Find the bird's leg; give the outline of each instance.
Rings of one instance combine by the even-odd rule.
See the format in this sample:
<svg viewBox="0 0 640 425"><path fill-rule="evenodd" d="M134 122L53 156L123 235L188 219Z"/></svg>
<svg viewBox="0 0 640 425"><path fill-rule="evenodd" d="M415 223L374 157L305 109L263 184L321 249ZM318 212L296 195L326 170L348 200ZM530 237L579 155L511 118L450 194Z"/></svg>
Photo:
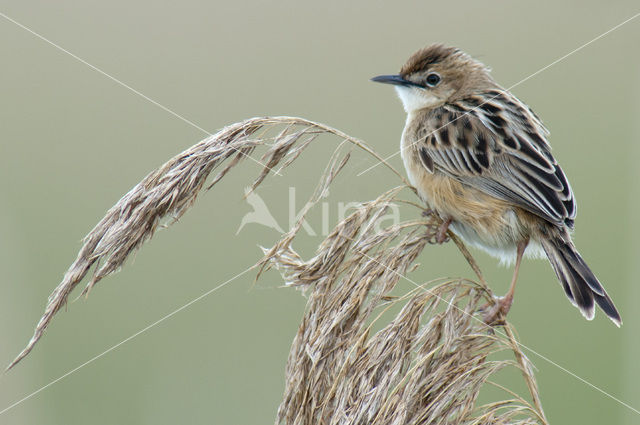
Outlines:
<svg viewBox="0 0 640 425"><path fill-rule="evenodd" d="M526 240L519 242L517 246L517 253L515 266L511 284L509 289L506 295L497 299L495 303L484 315L484 322L489 325L498 324L503 322L511 307L513 301L518 274L522 258L529 241L527 238Z"/></svg>
<svg viewBox="0 0 640 425"><path fill-rule="evenodd" d="M521 262L526 248L528 244L529 240L528 239L517 244L517 252L516 263L514 268L514 272L509 290L504 298L508 300L508 304L507 313L509 309L513 300L518 275Z"/></svg>
<svg viewBox="0 0 640 425"><path fill-rule="evenodd" d="M436 234L436 241L439 245L440 244L444 243L447 239L447 233L449 226L452 222L452 218L450 217L449 217L440 225Z"/></svg>

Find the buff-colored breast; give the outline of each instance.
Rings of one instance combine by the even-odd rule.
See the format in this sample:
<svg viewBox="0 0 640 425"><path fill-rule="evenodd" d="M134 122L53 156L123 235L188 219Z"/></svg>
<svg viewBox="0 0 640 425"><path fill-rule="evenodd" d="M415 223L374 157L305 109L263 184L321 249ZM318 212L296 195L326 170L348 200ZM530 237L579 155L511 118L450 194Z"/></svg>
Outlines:
<svg viewBox="0 0 640 425"><path fill-rule="evenodd" d="M410 181L426 204L444 220L451 218L452 222L450 228L467 243L480 248L507 263L511 262L515 255L515 249L518 242L532 237L532 226L538 220L527 212L516 206L469 186L465 185L437 170L432 173L421 162L417 147L410 136L405 133L402 140L402 157ZM534 239L526 255L537 257L543 254Z"/></svg>

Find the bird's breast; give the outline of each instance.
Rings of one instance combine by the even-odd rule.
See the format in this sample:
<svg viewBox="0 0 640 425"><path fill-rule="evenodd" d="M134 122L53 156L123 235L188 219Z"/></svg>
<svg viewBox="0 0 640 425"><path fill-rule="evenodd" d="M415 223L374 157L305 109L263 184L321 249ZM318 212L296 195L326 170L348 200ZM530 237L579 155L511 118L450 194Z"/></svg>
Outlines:
<svg viewBox="0 0 640 425"><path fill-rule="evenodd" d="M415 141L405 129L401 143L403 160L409 180L427 206L443 219L452 218L452 230L470 244L484 249L493 255L507 261L518 241L528 237L528 226L522 219L523 211L511 204L461 182L435 168L431 173L422 163Z"/></svg>

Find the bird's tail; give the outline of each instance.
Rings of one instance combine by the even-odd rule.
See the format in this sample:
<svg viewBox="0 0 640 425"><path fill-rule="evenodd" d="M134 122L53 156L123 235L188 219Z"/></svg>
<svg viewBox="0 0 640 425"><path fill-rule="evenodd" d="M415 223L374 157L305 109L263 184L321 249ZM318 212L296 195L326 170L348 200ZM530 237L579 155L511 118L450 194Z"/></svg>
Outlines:
<svg viewBox="0 0 640 425"><path fill-rule="evenodd" d="M621 318L615 306L603 287L577 251L573 243L564 241L560 236L544 241L542 244L556 274L560 281L567 296L574 305L579 308L582 314L589 320L593 319L595 312L595 302L618 327L622 324Z"/></svg>

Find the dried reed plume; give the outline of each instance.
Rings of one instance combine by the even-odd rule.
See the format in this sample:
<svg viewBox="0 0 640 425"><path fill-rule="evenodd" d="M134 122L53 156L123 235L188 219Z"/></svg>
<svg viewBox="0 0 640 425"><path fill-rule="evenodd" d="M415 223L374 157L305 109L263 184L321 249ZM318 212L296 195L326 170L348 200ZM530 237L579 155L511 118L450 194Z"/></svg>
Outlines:
<svg viewBox="0 0 640 425"><path fill-rule="evenodd" d="M213 186L243 159L248 158L258 146L267 149L260 159L263 168L251 186L252 191L273 171L287 167L321 134L330 134L340 141L319 183L296 224L270 250L265 248L259 274L275 266L288 284L308 292L307 310L294 339L287 364L285 391L276 424L546 424L531 366L519 346L508 323L503 330L487 327L476 314L481 304L494 301L473 258L458 239L449 234L478 276L479 283L462 279L418 284L406 276L418 265L414 262L432 238L439 221L433 217L422 218L422 206L400 198L400 193L411 188L403 177L361 141L328 126L295 117L253 118L227 127L180 154L147 176L117 203L85 238L81 251L52 295L29 343L8 368L13 367L31 351L55 315L66 303L70 294L95 264L92 275L81 294L87 294L101 279L119 269L131 253L151 238L163 218L179 219L194 202L214 170L219 169L206 188ZM364 203L334 228L311 259L305 260L291 247L306 215L320 199L349 160L352 147L362 149L387 165L404 184ZM490 380L495 372L508 366L519 369L529 390L531 402ZM415 207L417 219L380 228L380 220L391 205L400 203ZM504 391L506 399L478 406L477 398L484 385L493 385ZM394 297L392 292L402 278L416 285L409 293ZM387 318L396 310L400 311L391 319Z"/></svg>

